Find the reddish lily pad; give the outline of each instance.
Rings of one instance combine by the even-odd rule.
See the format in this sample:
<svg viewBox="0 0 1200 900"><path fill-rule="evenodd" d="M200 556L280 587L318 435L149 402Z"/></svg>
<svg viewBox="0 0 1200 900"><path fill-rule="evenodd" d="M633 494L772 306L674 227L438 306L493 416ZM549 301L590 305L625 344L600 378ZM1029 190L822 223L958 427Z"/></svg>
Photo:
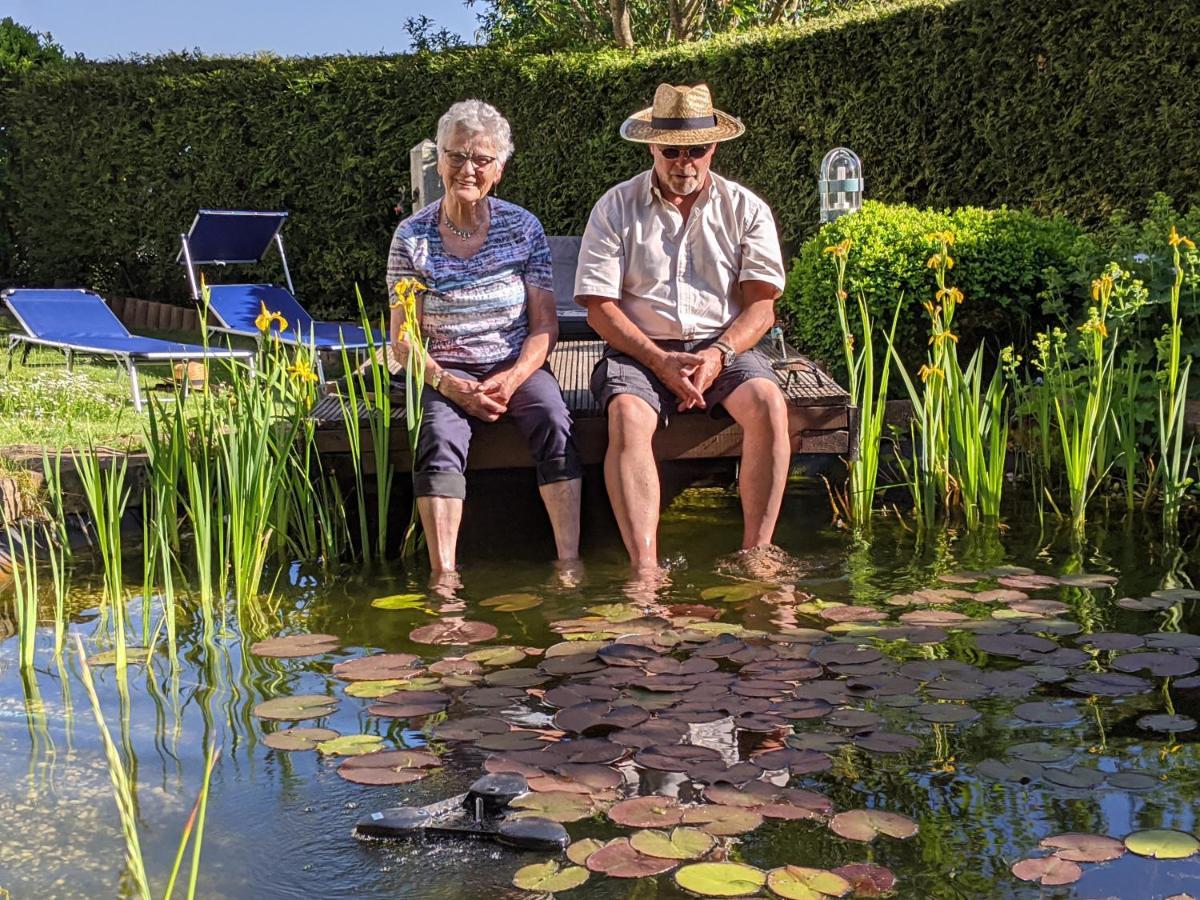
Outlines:
<svg viewBox="0 0 1200 900"><path fill-rule="evenodd" d="M408 635L413 642L440 645L458 645L478 643L496 638L498 631L496 626L484 622L452 619L443 619L415 629Z"/></svg>
<svg viewBox="0 0 1200 900"><path fill-rule="evenodd" d="M405 784L420 780L442 764L437 757L425 752L402 750L392 750L375 752L348 758L338 767L337 772L343 779L362 785L379 786Z"/></svg>
<svg viewBox="0 0 1200 900"><path fill-rule="evenodd" d="M870 898L886 896L894 890L897 879L891 871L884 867L867 863L853 863L833 869L834 873L841 876L850 883L855 897Z"/></svg>
<svg viewBox="0 0 1200 900"><path fill-rule="evenodd" d="M833 832L846 839L867 842L873 841L880 833L899 839L912 838L918 831L918 824L911 819L900 814L877 810L860 809L840 813L834 816L830 823L830 828Z"/></svg>
<svg viewBox="0 0 1200 900"><path fill-rule="evenodd" d="M1101 835L1082 833L1064 833L1043 838L1039 843L1040 847L1054 851L1059 858L1075 862L1103 862L1119 858L1127 851L1122 841Z"/></svg>
<svg viewBox="0 0 1200 900"><path fill-rule="evenodd" d="M373 681L393 679L405 679L418 674L420 670L414 667L414 663L419 663L419 658L411 654L397 653L381 653L349 660L336 664L332 670L332 674L339 679L349 681Z"/></svg>
<svg viewBox="0 0 1200 900"><path fill-rule="evenodd" d="M656 796L644 796L621 801L608 810L608 816L615 824L639 828L658 828L674 826L682 822L683 812L675 798Z"/></svg>
<svg viewBox="0 0 1200 900"><path fill-rule="evenodd" d="M604 842L590 838L585 838L571 843L566 850L566 855L569 860L577 865L583 866L591 855L606 845Z"/></svg>
<svg viewBox="0 0 1200 900"><path fill-rule="evenodd" d="M1023 859L1013 864L1011 870L1014 875L1022 880L1034 882L1046 886L1054 886L1072 884L1082 878L1082 869L1074 862L1053 855L1048 857Z"/></svg>
<svg viewBox="0 0 1200 900"><path fill-rule="evenodd" d="M254 655L273 658L297 658L321 655L338 650L341 639L331 634L296 634L259 641L249 648Z"/></svg>
<svg viewBox="0 0 1200 900"><path fill-rule="evenodd" d="M763 817L757 811L744 808L707 804L685 809L681 818L684 824L693 825L703 831L716 836L730 836L742 834L755 830L763 823Z"/></svg>
<svg viewBox="0 0 1200 900"><path fill-rule="evenodd" d="M586 865L589 870L602 873L614 878L640 878L653 876L669 871L678 865L678 861L651 856L641 853L634 849L627 838L618 838L587 856Z"/></svg>

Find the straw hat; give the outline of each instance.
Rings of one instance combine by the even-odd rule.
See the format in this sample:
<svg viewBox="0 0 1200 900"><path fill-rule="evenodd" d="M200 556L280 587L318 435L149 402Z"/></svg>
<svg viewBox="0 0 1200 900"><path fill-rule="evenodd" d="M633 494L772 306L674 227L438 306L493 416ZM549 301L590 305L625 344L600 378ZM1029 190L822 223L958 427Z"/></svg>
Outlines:
<svg viewBox="0 0 1200 900"><path fill-rule="evenodd" d="M620 133L624 139L636 142L684 146L704 144L729 140L740 136L745 130L744 125L736 118L713 108L710 90L706 84L691 86L674 86L663 83L656 89L653 105L630 116L621 126Z"/></svg>

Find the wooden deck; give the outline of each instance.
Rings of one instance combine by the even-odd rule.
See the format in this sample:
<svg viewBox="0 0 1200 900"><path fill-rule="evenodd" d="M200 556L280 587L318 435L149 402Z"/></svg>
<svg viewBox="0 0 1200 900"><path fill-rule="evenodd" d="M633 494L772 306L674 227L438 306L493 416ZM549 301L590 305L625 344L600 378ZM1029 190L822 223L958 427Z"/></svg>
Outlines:
<svg viewBox="0 0 1200 900"><path fill-rule="evenodd" d="M824 372L804 358L791 357L776 371L789 402L789 430L794 454L849 454L853 448L852 434L856 432L856 417L846 392ZM550 366L558 379L575 422L576 444L584 464L601 463L607 442L606 420L587 386L591 372L603 349L599 340L562 341L551 354ZM742 429L729 419L715 419L702 411L673 416L669 427L658 432L654 445L657 458L662 461L733 457L741 455ZM514 425L503 420L481 429L472 443L468 466L474 469L532 468L533 462L523 438ZM324 453L338 454L348 452L340 402L335 396L322 400L311 414L318 424L317 447ZM393 383L393 423L391 458L399 470L407 471L411 464L403 421L404 412L402 372L397 371ZM782 359L778 347L761 347L775 361ZM363 462L373 469L370 459Z"/></svg>
<svg viewBox="0 0 1200 900"><path fill-rule="evenodd" d="M560 384L574 420L577 447L584 465L601 463L607 443L606 421L589 388L590 374L604 347L587 323L585 311L572 301L579 237L549 237L554 267L554 288L561 339L548 361ZM793 453L853 455L857 448L857 414L846 391L818 366L787 347L766 339L758 347L771 358L789 404L789 428ZM653 445L659 461L717 459L741 456L742 430L728 418L713 419L704 410L672 416L669 427L658 431ZM471 447L468 464L474 470L533 467L533 462L524 440L514 424L500 420L477 433ZM318 424L317 446L324 453L339 454L349 452L338 399L332 396L321 401L311 414ZM393 365L393 422L391 458L399 471L411 469L404 418L403 375L398 365ZM364 459L364 465L373 469L373 460Z"/></svg>

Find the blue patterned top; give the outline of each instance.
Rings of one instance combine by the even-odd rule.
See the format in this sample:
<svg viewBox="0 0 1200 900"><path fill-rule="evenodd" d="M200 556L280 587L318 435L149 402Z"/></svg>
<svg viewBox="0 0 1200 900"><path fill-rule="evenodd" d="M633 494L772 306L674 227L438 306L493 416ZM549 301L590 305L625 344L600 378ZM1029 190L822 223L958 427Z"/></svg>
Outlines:
<svg viewBox="0 0 1200 900"><path fill-rule="evenodd" d="M483 247L468 260L446 252L438 228L442 202L432 203L398 224L390 249L387 269L388 297L393 297L395 284L402 278L415 278L430 289L423 295L422 330L429 343L429 354L440 364L494 364L517 358L528 334L527 287L553 290L551 253L539 219L522 207L496 198L489 198L490 224Z"/></svg>

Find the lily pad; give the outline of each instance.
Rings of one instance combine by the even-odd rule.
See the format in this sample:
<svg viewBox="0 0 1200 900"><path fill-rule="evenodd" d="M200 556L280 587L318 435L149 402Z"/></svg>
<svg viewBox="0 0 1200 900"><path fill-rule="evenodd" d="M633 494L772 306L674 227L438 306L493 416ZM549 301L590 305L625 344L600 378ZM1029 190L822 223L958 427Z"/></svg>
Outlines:
<svg viewBox="0 0 1200 900"><path fill-rule="evenodd" d="M297 634L273 638L252 644L250 650L254 655L275 658L296 658L320 655L335 651L340 647L340 639L331 634Z"/></svg>
<svg viewBox="0 0 1200 900"><path fill-rule="evenodd" d="M346 686L345 691L347 695L363 699L376 699L397 692L410 683L400 679L384 679L372 681L356 681ZM433 683L438 683L437 680L429 680Z"/></svg>
<svg viewBox="0 0 1200 900"><path fill-rule="evenodd" d="M381 653L349 660L336 664L332 670L332 674L339 679L349 681L372 681L392 679L405 679L417 675L420 670L413 665L419 662L419 658L411 654L397 653Z"/></svg>
<svg viewBox="0 0 1200 900"><path fill-rule="evenodd" d="M684 809L681 820L684 824L694 825L706 833L717 836L732 836L746 833L756 829L763 823L763 817L758 811L742 808L707 804Z"/></svg>
<svg viewBox="0 0 1200 900"><path fill-rule="evenodd" d="M1143 716L1137 720L1137 726L1143 729L1158 732L1164 732L1179 733L1194 730L1197 726L1196 720L1188 716L1182 715L1155 714Z"/></svg>
<svg viewBox="0 0 1200 900"><path fill-rule="evenodd" d="M746 582L734 584L713 586L705 589L700 592L701 599L709 601L718 600L731 603L736 602L742 602L759 597L768 592L778 589L779 585L762 582Z"/></svg>
<svg viewBox="0 0 1200 900"><path fill-rule="evenodd" d="M549 791L522 795L511 801L510 806L521 811L512 815L516 818L534 816L562 823L576 822L589 817L596 812L593 802L587 795L562 791Z"/></svg>
<svg viewBox="0 0 1200 900"><path fill-rule="evenodd" d="M710 862L708 863L696 863L682 867L675 874L674 878L679 887L701 896L730 897L754 895L767 883L767 874L761 870L748 865L732 862Z"/></svg>
<svg viewBox="0 0 1200 900"><path fill-rule="evenodd" d="M496 626L483 622L467 620L444 619L415 629L408 635L413 642L440 645L459 645L477 643L493 639L498 633Z"/></svg>
<svg viewBox="0 0 1200 900"><path fill-rule="evenodd" d="M788 900L822 900L827 897L840 897L850 892L852 885L845 878L828 870L787 865L767 872L767 887L775 894Z"/></svg>
<svg viewBox="0 0 1200 900"><path fill-rule="evenodd" d="M1074 862L1052 855L1048 857L1023 859L1013 864L1010 871L1018 878L1047 886L1053 886L1071 884L1083 877L1081 868Z"/></svg>
<svg viewBox="0 0 1200 900"><path fill-rule="evenodd" d="M267 719L289 721L299 721L319 718L332 714L336 708L338 700L324 695L296 695L288 697L280 697L265 701L254 707L253 714L257 717Z"/></svg>
<svg viewBox="0 0 1200 900"><path fill-rule="evenodd" d="M591 855L605 846L605 842L590 838L585 838L571 843L566 850L566 855L569 860L577 865L583 866Z"/></svg>
<svg viewBox="0 0 1200 900"><path fill-rule="evenodd" d="M338 732L328 728L287 728L265 735L263 739L264 744L272 749L284 751L306 751L316 749L319 743L331 740L338 737Z"/></svg>
<svg viewBox="0 0 1200 900"><path fill-rule="evenodd" d="M876 810L859 809L840 813L834 816L829 827L833 832L846 839L867 842L873 841L880 833L899 839L912 838L918 831L918 824L911 819L900 814Z"/></svg>
<svg viewBox="0 0 1200 900"><path fill-rule="evenodd" d="M615 824L638 828L657 828L676 825L682 821L683 812L675 798L656 796L644 796L621 801L608 810L608 816Z"/></svg>
<svg viewBox="0 0 1200 900"><path fill-rule="evenodd" d="M490 667L497 667L513 665L520 662L526 658L527 654L520 648L509 646L482 648L465 654L465 659Z"/></svg>
<svg viewBox="0 0 1200 900"><path fill-rule="evenodd" d="M669 832L658 830L641 830L630 836L630 844L637 852L656 857L678 860L691 860L698 859L708 853L715 844L714 838L706 832L686 827L677 827Z"/></svg>
<svg viewBox="0 0 1200 900"><path fill-rule="evenodd" d="M1124 839L1124 846L1131 852L1141 856L1159 859L1180 859L1190 857L1200 849L1200 841L1190 834L1180 831L1168 829L1150 829L1134 832Z"/></svg>
<svg viewBox="0 0 1200 900"><path fill-rule="evenodd" d="M1069 832L1044 838L1039 843L1040 847L1054 851L1059 858L1075 862L1103 862L1116 859L1123 855L1126 851L1125 845L1119 840L1101 835Z"/></svg>
<svg viewBox="0 0 1200 900"><path fill-rule="evenodd" d="M387 610L403 610L414 609L429 612L426 602L426 595L418 593L407 593L387 596L374 599L371 603L371 607Z"/></svg>
<svg viewBox="0 0 1200 900"><path fill-rule="evenodd" d="M650 856L639 852L633 848L627 838L619 838L590 854L587 858L586 865L589 870L602 873L611 877L622 878L639 878L657 875L670 870L679 864L676 860Z"/></svg>
<svg viewBox="0 0 1200 900"><path fill-rule="evenodd" d="M1062 701L1054 702L1047 702L1031 702L1018 705L1014 710L1015 715L1028 722L1044 725L1063 725L1076 722L1082 717L1076 708L1067 702Z"/></svg>
<svg viewBox="0 0 1200 900"><path fill-rule="evenodd" d="M533 594L527 593L515 593L496 596L480 601L479 605L483 607L492 608L499 612L518 612L530 609L541 605L542 599Z"/></svg>
<svg viewBox="0 0 1200 900"><path fill-rule="evenodd" d="M348 758L337 769L338 775L344 779L358 784L376 786L407 784L424 778L432 770L441 766L440 760L431 754L418 751L402 750L386 750Z"/></svg>
<svg viewBox="0 0 1200 900"><path fill-rule="evenodd" d="M855 897L861 898L886 896L894 890L897 878L888 868L868 863L853 863L831 870L836 874L847 880L851 886Z"/></svg>
<svg viewBox="0 0 1200 900"><path fill-rule="evenodd" d="M1173 653L1152 651L1131 653L1120 656L1113 660L1112 667L1120 671L1129 673L1145 670L1154 676L1163 677L1188 675L1196 671L1200 664L1194 658Z"/></svg>
<svg viewBox="0 0 1200 900"><path fill-rule="evenodd" d="M332 756L358 756L380 750L382 746L383 738L377 735L363 734L342 735L319 743L316 748L320 754Z"/></svg>
<svg viewBox="0 0 1200 900"><path fill-rule="evenodd" d="M512 882L517 888L542 893L552 893L569 890L578 887L587 881L590 875L587 869L577 865L562 868L557 861L552 861L524 866L515 873Z"/></svg>

